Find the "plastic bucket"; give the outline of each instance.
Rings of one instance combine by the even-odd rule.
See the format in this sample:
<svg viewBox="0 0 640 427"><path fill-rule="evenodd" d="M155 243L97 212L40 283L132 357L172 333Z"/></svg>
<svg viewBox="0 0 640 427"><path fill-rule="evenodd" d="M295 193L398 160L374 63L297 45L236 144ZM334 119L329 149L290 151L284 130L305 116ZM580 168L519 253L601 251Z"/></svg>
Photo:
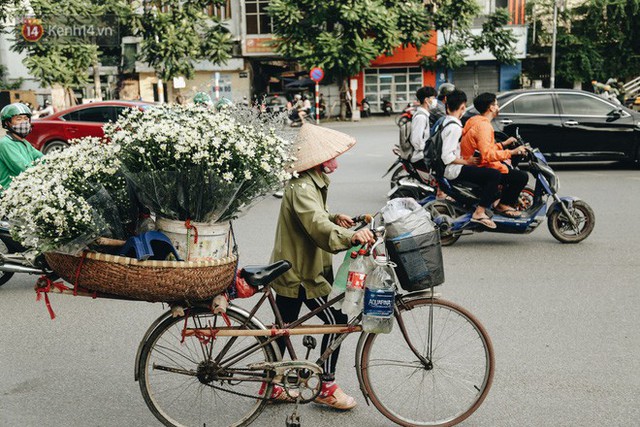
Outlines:
<svg viewBox="0 0 640 427"><path fill-rule="evenodd" d="M164 233L171 241L182 260L188 261L209 260L223 258L231 255L233 251L233 243L231 235L231 222L213 223L186 222L184 221L174 220L158 217L156 221L156 228Z"/></svg>

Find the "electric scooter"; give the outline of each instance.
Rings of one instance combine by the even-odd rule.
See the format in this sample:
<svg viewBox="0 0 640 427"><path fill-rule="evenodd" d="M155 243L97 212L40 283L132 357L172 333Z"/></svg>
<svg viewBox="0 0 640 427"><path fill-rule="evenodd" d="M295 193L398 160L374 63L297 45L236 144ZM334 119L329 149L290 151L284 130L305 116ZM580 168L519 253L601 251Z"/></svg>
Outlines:
<svg viewBox="0 0 640 427"><path fill-rule="evenodd" d="M558 197L559 180L541 152L524 143L517 132L518 145L524 145L527 149L525 160L528 164L530 172L535 179L535 186L524 208L520 217L509 217L494 213L492 219L498 227L490 229L470 220L479 200L479 187L471 183L459 182L452 183L442 177L437 178L439 186L449 197L444 200L436 200L435 196L430 196L420 202L431 214L435 222L439 225L442 246L451 246L463 235L478 232L491 232L521 234L532 233L546 218L549 231L561 243L577 243L587 238L595 227L595 214L591 207L581 199L574 197Z"/></svg>

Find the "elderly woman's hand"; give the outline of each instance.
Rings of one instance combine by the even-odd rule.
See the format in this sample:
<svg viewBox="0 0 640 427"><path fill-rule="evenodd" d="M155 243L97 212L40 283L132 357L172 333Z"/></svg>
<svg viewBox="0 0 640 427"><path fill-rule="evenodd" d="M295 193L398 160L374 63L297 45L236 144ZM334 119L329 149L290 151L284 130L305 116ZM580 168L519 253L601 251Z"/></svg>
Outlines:
<svg viewBox="0 0 640 427"><path fill-rule="evenodd" d="M353 222L352 218L347 215L343 214L340 214L336 215L336 224L340 226L345 228L349 228L355 225L354 220Z"/></svg>
<svg viewBox="0 0 640 427"><path fill-rule="evenodd" d="M368 243L372 244L375 243L375 238L373 232L367 228L363 228L354 234L351 240L353 244L361 244Z"/></svg>

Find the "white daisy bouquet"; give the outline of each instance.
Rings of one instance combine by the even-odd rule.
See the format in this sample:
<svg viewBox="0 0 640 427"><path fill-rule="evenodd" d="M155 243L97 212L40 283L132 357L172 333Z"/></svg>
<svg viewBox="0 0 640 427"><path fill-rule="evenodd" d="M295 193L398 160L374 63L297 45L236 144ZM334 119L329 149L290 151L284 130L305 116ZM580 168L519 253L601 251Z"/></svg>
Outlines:
<svg viewBox="0 0 640 427"><path fill-rule="evenodd" d="M13 237L27 247L36 248L40 251L61 250L66 246L69 252L75 252L70 246L81 247L102 235L120 238L124 237L123 224L129 221L131 208L125 177L119 172L120 162L117 157L120 147L114 144L105 144L100 138L84 138L72 142L70 149L44 157L14 179L9 188L4 191L0 205L0 217L6 217L12 225L11 230Z"/></svg>
<svg viewBox="0 0 640 427"><path fill-rule="evenodd" d="M218 112L203 106L165 105L143 110L131 109L115 123L105 125L105 135L112 143L121 146L120 156L123 172L132 183L141 202L158 215L169 219L202 222L218 222L235 218L241 210L259 198L275 190L291 176L284 170L291 161L289 143L275 119L262 118L257 112L245 107L230 107Z"/></svg>

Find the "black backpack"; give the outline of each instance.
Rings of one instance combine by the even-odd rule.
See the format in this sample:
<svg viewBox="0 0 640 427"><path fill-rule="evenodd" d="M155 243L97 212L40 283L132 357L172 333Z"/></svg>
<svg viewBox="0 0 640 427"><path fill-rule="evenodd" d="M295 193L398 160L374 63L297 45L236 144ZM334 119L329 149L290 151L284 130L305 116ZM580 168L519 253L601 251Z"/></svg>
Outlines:
<svg viewBox="0 0 640 427"><path fill-rule="evenodd" d="M446 166L442 160L442 149L443 145L442 132L445 128L452 124L460 125L456 122L452 120L443 125L440 125L437 129L426 142L425 151L425 162L432 172L437 177L443 177L445 167Z"/></svg>

